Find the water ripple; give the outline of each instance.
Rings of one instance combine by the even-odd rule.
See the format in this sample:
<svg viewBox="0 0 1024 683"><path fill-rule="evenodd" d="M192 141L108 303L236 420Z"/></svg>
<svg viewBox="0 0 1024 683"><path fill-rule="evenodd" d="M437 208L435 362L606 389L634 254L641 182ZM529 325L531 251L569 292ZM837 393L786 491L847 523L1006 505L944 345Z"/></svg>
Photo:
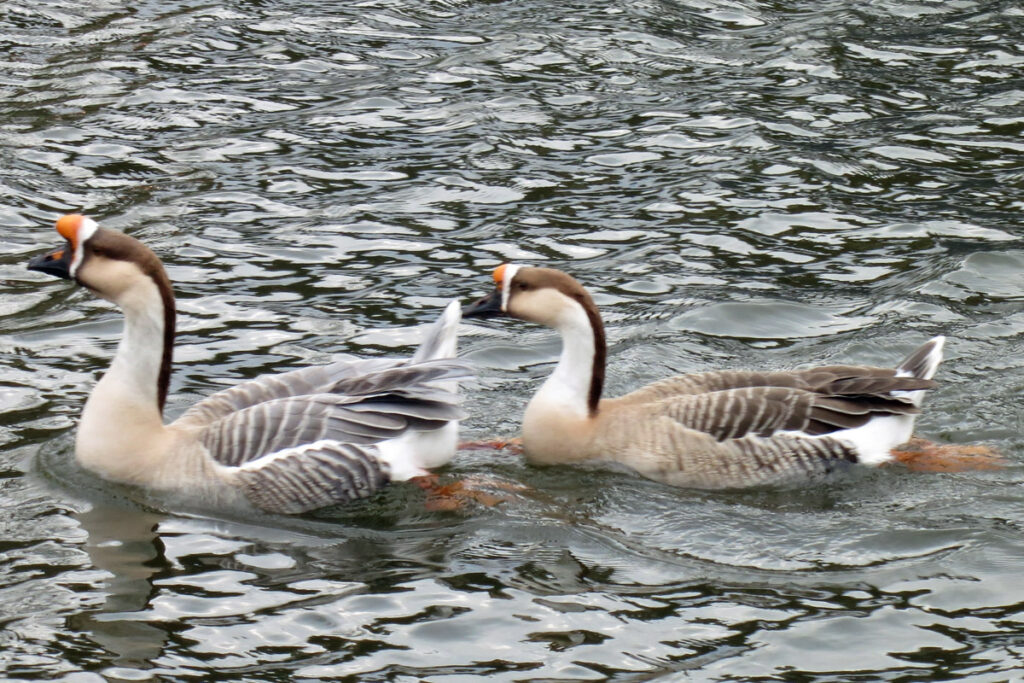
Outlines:
<svg viewBox="0 0 1024 683"><path fill-rule="evenodd" d="M960 444L985 440L1016 462L1024 451L1021 184L1021 11L1010 3L800 2L783 6L748 0L632 0L612 4L377 0L329 8L295 0L274 3L14 2L0 16L0 219L7 238L0 247L0 463L4 673L9 678L430 679L452 677L510 680L687 677L727 680L969 677L1005 681L1019 669L1021 470L928 476L885 470L807 490L706 494L675 490L622 474L529 467L517 456L466 451L442 476L470 479L507 500L496 508L428 511L420 491L397 488L360 506L299 520L213 520L152 511L77 469L70 460L73 420L120 339L120 319L107 303L23 269L27 258L59 243L49 226L62 212L83 210L152 244L177 285L180 333L169 415L238 378L329 359L338 353L401 354L447 299L482 294L489 270L506 259L567 268L586 282L604 312L610 341L609 389L622 392L672 372L839 362L890 364L929 335L948 335L947 357L919 425L925 435ZM462 347L482 370L469 395L468 438L512 434L527 399L559 353L552 333L532 327L465 324Z"/></svg>

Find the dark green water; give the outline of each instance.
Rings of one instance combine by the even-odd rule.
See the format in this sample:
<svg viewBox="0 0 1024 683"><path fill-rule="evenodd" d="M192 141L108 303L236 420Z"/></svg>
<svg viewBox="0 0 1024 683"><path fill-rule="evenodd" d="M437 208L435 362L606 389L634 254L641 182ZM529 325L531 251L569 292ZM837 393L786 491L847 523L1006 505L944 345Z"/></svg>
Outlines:
<svg viewBox="0 0 1024 683"><path fill-rule="evenodd" d="M0 618L0 672L10 680L349 681L595 680L846 681L1019 680L1024 650L1024 226L1024 9L1016 2L809 1L431 2L15 2L0 2ZM502 260L562 266L590 285L605 313L611 342L610 391L624 391L671 372L848 361L887 365L935 333L949 336L948 352L918 431L941 442L986 442L1012 460L1005 471L939 475L877 470L811 490L708 494L673 489L622 474L532 468L508 453L462 452L443 475L526 489L496 508L430 511L418 489L396 488L362 505L308 519L215 520L146 509L69 464L75 416L118 342L121 320L109 305L23 268L29 257L57 244L53 220L78 209L147 241L167 264L179 297L179 351L169 415L238 378L325 360L333 353L405 354L413 335L449 298L479 296ZM480 365L481 380L468 390L467 438L512 435L526 401L558 353L553 333L521 324L465 326L462 349Z"/></svg>

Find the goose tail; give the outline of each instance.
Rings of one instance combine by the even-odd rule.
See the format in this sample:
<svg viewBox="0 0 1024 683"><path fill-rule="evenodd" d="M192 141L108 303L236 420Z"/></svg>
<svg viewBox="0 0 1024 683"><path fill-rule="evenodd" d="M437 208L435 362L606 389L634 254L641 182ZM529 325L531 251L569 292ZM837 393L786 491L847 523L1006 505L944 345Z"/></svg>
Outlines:
<svg viewBox="0 0 1024 683"><path fill-rule="evenodd" d="M446 358L455 358L457 350L457 331L461 318L461 306L459 300L455 299L450 302L439 317L427 330L424 339L411 359L413 363Z"/></svg>
<svg viewBox="0 0 1024 683"><path fill-rule="evenodd" d="M892 451L893 459L913 471L942 472L954 472L1001 469L1007 466L1007 460L995 450L983 445L949 444L940 445L917 437L910 439L898 449ZM896 368L897 375L926 379L933 377L941 361L945 337L937 336L914 351ZM905 394L915 405L920 406L925 390L917 390Z"/></svg>
<svg viewBox="0 0 1024 683"><path fill-rule="evenodd" d="M893 449L911 439L917 410L913 413L876 417L860 427L842 431L842 438L854 446L860 463L871 466L875 466L892 461L897 456ZM941 362L945 336L936 336L913 351L895 369L895 376L931 380ZM921 406L926 390L918 389L909 391L892 391L890 395L908 400L917 408Z"/></svg>
<svg viewBox="0 0 1024 683"><path fill-rule="evenodd" d="M403 480L424 474L426 470L446 464L454 455L457 449L459 422L454 419L439 429L428 431L410 430L398 438L380 443L379 447L382 457L390 466L393 480ZM423 340L410 361L412 365L426 361L455 358L457 351L457 332L461 317L461 305L459 299L450 302L436 321L429 326ZM429 386L453 393L458 393L458 382L453 380L432 382Z"/></svg>
<svg viewBox="0 0 1024 683"><path fill-rule="evenodd" d="M921 379L932 379L943 357L943 352L945 337L940 335L933 338L919 347L896 367L897 376L906 376Z"/></svg>
<svg viewBox="0 0 1024 683"><path fill-rule="evenodd" d="M943 358L943 352L945 337L940 335L933 338L919 347L903 360L896 368L896 376L930 380L935 374ZM893 392L893 394L905 396L916 406L920 407L926 390L917 390L905 392Z"/></svg>

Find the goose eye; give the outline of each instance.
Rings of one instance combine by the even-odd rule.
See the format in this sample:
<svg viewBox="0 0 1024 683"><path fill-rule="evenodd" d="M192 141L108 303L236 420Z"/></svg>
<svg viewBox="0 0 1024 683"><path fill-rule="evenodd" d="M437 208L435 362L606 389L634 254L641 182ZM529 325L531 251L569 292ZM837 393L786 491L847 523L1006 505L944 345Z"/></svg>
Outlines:
<svg viewBox="0 0 1024 683"><path fill-rule="evenodd" d="M525 282L519 282L515 283L515 288L521 291L524 291L529 289L529 285Z"/></svg>

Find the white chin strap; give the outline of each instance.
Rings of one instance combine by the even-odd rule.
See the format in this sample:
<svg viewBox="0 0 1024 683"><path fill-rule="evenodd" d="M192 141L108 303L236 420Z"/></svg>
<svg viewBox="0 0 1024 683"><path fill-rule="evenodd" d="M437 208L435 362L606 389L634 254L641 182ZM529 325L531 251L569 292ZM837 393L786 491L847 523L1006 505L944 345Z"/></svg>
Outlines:
<svg viewBox="0 0 1024 683"><path fill-rule="evenodd" d="M76 234L76 247L69 269L69 273L72 278L75 278L77 270L82 262L84 255L83 251L85 242L93 236L99 227L95 221L87 217L83 217Z"/></svg>
<svg viewBox="0 0 1024 683"><path fill-rule="evenodd" d="M506 313L508 309L508 302L511 290L511 283L521 266L514 264L506 264L503 275L502 288L502 299L501 310Z"/></svg>

